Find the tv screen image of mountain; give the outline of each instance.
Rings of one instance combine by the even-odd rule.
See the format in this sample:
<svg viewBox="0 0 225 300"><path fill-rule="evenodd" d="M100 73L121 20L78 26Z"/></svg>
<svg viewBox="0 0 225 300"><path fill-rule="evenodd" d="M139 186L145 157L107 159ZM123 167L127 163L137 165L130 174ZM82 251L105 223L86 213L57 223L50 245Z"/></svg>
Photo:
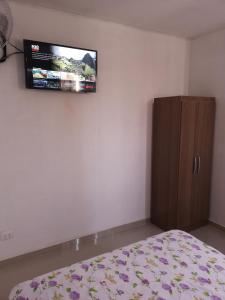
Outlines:
<svg viewBox="0 0 225 300"><path fill-rule="evenodd" d="M33 41L24 40L25 63L26 79L26 84L27 88L56 90L78 92L76 93L96 92L97 62L97 53L95 50L91 50L76 48Z"/></svg>

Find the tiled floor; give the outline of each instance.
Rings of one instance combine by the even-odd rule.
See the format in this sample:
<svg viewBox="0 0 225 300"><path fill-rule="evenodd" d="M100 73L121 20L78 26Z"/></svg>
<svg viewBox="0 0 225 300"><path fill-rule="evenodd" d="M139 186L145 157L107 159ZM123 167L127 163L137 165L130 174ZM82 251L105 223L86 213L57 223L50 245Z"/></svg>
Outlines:
<svg viewBox="0 0 225 300"><path fill-rule="evenodd" d="M75 244L71 243L60 247L50 249L38 254L25 256L10 263L0 264L0 300L7 300L9 292L13 286L20 282L30 279L34 277L48 272L74 263L115 249L146 238L153 235L161 232L161 230L152 224L146 224L134 229L113 233L100 239L96 243L88 241L81 243L79 250L76 250ZM193 235L218 249L225 254L225 232L211 225L208 225L192 232Z"/></svg>

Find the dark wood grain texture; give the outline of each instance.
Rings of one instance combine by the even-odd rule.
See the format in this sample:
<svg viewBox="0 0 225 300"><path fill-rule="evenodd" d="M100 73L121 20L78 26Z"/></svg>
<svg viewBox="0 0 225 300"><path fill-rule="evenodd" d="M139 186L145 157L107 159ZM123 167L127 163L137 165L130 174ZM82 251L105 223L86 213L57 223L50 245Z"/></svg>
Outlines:
<svg viewBox="0 0 225 300"><path fill-rule="evenodd" d="M151 216L152 222L162 228L170 229L176 226L177 207L176 203L178 194L177 193L179 166L179 151L180 143L179 139L180 135L181 109L181 103L178 98L169 99L156 99L154 103L153 122L153 138L152 161L152 189Z"/></svg>
<svg viewBox="0 0 225 300"><path fill-rule="evenodd" d="M195 144L195 138L194 140L195 135L196 119L197 105L195 101L182 100L181 133L180 146L179 169L179 180L177 188L178 188L178 199L177 204L178 208L177 221L177 228L179 228L187 230L191 222L192 200L192 188L193 168L194 152Z"/></svg>
<svg viewBox="0 0 225 300"><path fill-rule="evenodd" d="M212 161L213 141L214 126L215 106L215 101L198 101L198 112L196 125L195 146L195 153L198 159L198 165L197 176L193 176L193 186L192 209L192 214L191 216L193 225L191 229L196 227L207 222L209 215L210 192L211 174Z"/></svg>
<svg viewBox="0 0 225 300"><path fill-rule="evenodd" d="M202 225L208 222L210 195L211 169L212 162L213 140L215 108L215 98L178 96L174 97L158 98L154 100L153 121L152 168L151 218L152 222L165 230L176 228L189 231ZM196 162L196 169L194 174L194 162Z"/></svg>

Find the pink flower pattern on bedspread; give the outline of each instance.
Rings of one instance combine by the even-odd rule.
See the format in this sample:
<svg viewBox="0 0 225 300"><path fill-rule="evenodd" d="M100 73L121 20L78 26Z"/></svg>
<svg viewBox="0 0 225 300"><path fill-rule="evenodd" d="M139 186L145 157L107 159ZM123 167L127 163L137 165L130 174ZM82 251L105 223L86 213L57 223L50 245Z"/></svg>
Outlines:
<svg viewBox="0 0 225 300"><path fill-rule="evenodd" d="M97 300L181 300L225 300L225 256L216 250L183 231L173 230L149 238L145 240L114 251L73 265L33 279L17 285L12 291L9 298L11 300L84 300L88 299Z"/></svg>

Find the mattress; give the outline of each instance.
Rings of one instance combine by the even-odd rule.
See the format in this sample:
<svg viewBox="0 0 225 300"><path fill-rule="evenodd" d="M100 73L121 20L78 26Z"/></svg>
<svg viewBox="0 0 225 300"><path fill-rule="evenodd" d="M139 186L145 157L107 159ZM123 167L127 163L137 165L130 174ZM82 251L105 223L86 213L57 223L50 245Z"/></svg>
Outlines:
<svg viewBox="0 0 225 300"><path fill-rule="evenodd" d="M49 273L17 285L11 292L9 298L11 300L73 300L82 299L103 300L107 299L114 300L168 300L172 299L187 300L220 300L225 299L225 256L221 253L213 248L205 244L191 235L179 230L173 230L148 238L145 240L114 251Z"/></svg>

